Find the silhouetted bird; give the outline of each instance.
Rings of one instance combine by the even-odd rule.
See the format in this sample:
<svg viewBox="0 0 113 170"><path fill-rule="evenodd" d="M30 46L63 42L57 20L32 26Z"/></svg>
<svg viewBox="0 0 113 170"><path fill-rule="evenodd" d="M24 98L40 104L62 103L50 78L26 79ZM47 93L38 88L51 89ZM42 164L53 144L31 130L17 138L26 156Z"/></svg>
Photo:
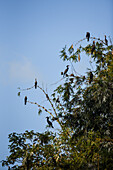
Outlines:
<svg viewBox="0 0 113 170"><path fill-rule="evenodd" d="M92 55L95 50L95 41L93 41L93 45L91 51L91 53Z"/></svg>
<svg viewBox="0 0 113 170"><path fill-rule="evenodd" d="M35 79L35 89L37 89L37 79Z"/></svg>
<svg viewBox="0 0 113 170"><path fill-rule="evenodd" d="M50 127L54 128L51 121L50 121L48 116L45 118L47 118L47 122L49 126Z"/></svg>
<svg viewBox="0 0 113 170"><path fill-rule="evenodd" d="M86 34L87 41L89 41L90 35L90 33L88 31Z"/></svg>
<svg viewBox="0 0 113 170"><path fill-rule="evenodd" d="M64 72L63 75L67 75L65 74L67 73L69 69L69 65L65 66L67 67Z"/></svg>
<svg viewBox="0 0 113 170"><path fill-rule="evenodd" d="M106 38L106 34L105 36L105 44L108 45L108 40Z"/></svg>
<svg viewBox="0 0 113 170"><path fill-rule="evenodd" d="M24 100L25 106L27 102L27 96L25 96Z"/></svg>
<svg viewBox="0 0 113 170"><path fill-rule="evenodd" d="M93 80L93 74L94 73L90 72L90 78L89 83L90 85Z"/></svg>

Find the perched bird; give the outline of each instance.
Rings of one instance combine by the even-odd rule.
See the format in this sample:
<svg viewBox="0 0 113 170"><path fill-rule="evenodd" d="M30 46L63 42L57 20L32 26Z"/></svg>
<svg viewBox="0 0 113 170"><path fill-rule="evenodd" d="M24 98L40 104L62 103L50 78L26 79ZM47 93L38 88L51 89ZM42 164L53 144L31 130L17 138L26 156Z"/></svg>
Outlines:
<svg viewBox="0 0 113 170"><path fill-rule="evenodd" d="M105 44L108 45L108 40L106 38L106 34L105 36Z"/></svg>
<svg viewBox="0 0 113 170"><path fill-rule="evenodd" d="M49 126L50 127L54 128L51 121L50 121L48 116L45 118L47 118L47 122Z"/></svg>
<svg viewBox="0 0 113 170"><path fill-rule="evenodd" d="M65 74L67 73L69 69L69 65L65 66L67 67L64 72L63 75L67 75Z"/></svg>
<svg viewBox="0 0 113 170"><path fill-rule="evenodd" d="M90 33L88 31L86 34L87 41L89 41L90 35Z"/></svg>
<svg viewBox="0 0 113 170"><path fill-rule="evenodd" d="M35 79L35 89L37 89L37 79Z"/></svg>
<svg viewBox="0 0 113 170"><path fill-rule="evenodd" d="M27 102L27 96L25 96L24 101L25 106Z"/></svg>
<svg viewBox="0 0 113 170"><path fill-rule="evenodd" d="M93 45L91 51L91 53L92 55L95 50L95 41L93 41Z"/></svg>
<svg viewBox="0 0 113 170"><path fill-rule="evenodd" d="M94 73L90 72L90 78L89 83L90 85L93 80L93 74Z"/></svg>

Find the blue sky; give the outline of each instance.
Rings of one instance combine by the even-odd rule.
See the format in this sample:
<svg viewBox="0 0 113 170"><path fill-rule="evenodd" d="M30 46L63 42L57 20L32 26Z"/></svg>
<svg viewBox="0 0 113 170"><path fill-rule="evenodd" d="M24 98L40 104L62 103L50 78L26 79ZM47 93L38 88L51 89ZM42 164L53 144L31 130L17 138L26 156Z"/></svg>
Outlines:
<svg viewBox="0 0 113 170"><path fill-rule="evenodd" d="M23 88L32 86L34 82L35 77L37 77L39 85L42 86L50 92L56 87L49 85L55 82L61 78L60 72L64 70L66 65L59 57L60 51L65 45L70 45L75 42L85 37L86 32L89 31L93 37L94 36L104 39L104 35L111 36L113 41L113 0L97 0L93 1L89 0L35 0L1 0L0 3L0 69L0 104L1 108L0 117L0 160L5 158L8 153L8 134L15 131L19 133L19 132L23 132L27 129L30 130L34 129L36 131L42 132L45 130L46 122L45 116L48 115L44 113L40 116L38 116L37 111L37 107L31 105L23 106L23 97L27 94L32 101L37 101L38 103L49 107L44 97L40 92L33 89L28 92L24 92L19 98L17 95L18 89L17 91L18 86ZM81 72L82 74L83 69L87 64L87 60L83 59L79 65L76 65L76 71ZM5 168L0 168L2 169L7 169Z"/></svg>

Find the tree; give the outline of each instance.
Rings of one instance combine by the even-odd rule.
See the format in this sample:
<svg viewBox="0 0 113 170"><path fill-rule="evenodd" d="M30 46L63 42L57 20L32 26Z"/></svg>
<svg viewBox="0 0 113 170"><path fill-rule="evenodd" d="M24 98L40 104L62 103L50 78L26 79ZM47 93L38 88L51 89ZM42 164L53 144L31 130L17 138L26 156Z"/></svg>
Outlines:
<svg viewBox="0 0 113 170"><path fill-rule="evenodd" d="M53 111L51 112L46 108L35 102L28 101L27 96L25 96L25 104L36 104L39 108L39 114L41 114L42 109L50 115L51 121L47 118L49 125L49 130L43 133L33 132L35 131L25 132L20 134L14 133L9 134L9 141L11 144L9 145L10 155L6 159L2 161L2 166L10 166L14 169L59 169L70 169L74 170L91 169L106 169L108 170L113 169L113 45L108 45L108 41L106 37L104 41L99 38L87 36L91 34L89 33L85 38L79 41L74 45L72 44L68 49L66 46L62 49L60 57L65 61L68 61L71 65L72 73L69 72L69 65L67 65L66 70L60 73L62 77L60 81L63 81L63 84L59 85L54 91L50 98L48 93L38 85L36 79L34 86L30 88L24 89L19 89L18 96L24 90L31 90L32 88L39 89L43 92L47 100L50 104ZM91 68L88 68L86 73L84 75L80 75L74 68L74 63L80 62L81 58L83 54L89 56ZM61 128L55 133L51 132L52 121L57 121ZM89 44L84 47L81 45L84 40L88 40ZM75 49L80 43L79 48Z"/></svg>

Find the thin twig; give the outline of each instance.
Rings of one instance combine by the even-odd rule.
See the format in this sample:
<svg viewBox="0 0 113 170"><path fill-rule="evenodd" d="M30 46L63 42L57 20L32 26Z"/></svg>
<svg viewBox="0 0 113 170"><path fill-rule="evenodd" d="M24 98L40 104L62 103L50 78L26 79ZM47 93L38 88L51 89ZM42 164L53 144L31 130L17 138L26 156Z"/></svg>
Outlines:
<svg viewBox="0 0 113 170"><path fill-rule="evenodd" d="M57 114L52 102L51 101L48 95L44 90L44 88L43 90L40 86L36 86L41 90L42 90L45 95L47 99L50 103L53 109L56 116L57 116Z"/></svg>
<svg viewBox="0 0 113 170"><path fill-rule="evenodd" d="M33 88L34 88L35 85L29 88L24 89L18 88L17 89L21 90L19 91L24 91L29 90Z"/></svg>
<svg viewBox="0 0 113 170"><path fill-rule="evenodd" d="M62 78L56 82L52 84L50 84L50 86L55 85L64 79L64 77Z"/></svg>
<svg viewBox="0 0 113 170"><path fill-rule="evenodd" d="M54 118L53 114L47 110L44 106L42 106L39 104L35 102L27 101L29 103L37 105L39 107L40 107L47 112ZM58 122L61 127L62 128L63 128L60 121L58 120L60 119L55 120Z"/></svg>
<svg viewBox="0 0 113 170"><path fill-rule="evenodd" d="M37 105L39 107L40 107L47 112L53 117L54 117L52 113L47 110L46 108L35 102L27 101L29 103Z"/></svg>

